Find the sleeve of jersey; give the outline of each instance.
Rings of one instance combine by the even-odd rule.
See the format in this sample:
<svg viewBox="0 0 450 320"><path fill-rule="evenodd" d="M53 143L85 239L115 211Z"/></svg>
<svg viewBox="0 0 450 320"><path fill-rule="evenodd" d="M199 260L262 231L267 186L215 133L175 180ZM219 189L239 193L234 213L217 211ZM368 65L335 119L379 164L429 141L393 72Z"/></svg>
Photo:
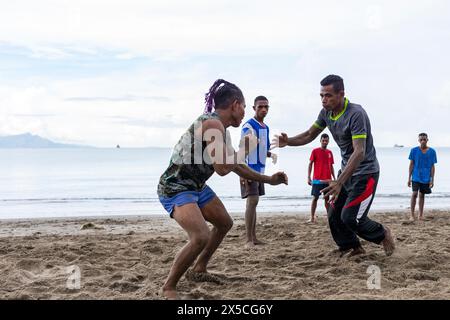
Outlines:
<svg viewBox="0 0 450 320"><path fill-rule="evenodd" d="M435 151L433 150L434 151L433 154L434 158L433 156L433 164L436 164L437 162L437 156Z"/></svg>
<svg viewBox="0 0 450 320"><path fill-rule="evenodd" d="M324 109L322 109L318 116L317 120L313 123L313 127L315 127L321 130L324 130L326 127L326 120L325 122L326 116L326 110Z"/></svg>
<svg viewBox="0 0 450 320"><path fill-rule="evenodd" d="M311 153L309 161L310 160L312 162L313 162L315 157L314 158L315 154L314 149Z"/></svg>
<svg viewBox="0 0 450 320"><path fill-rule="evenodd" d="M414 160L414 156L413 152L414 154L414 149L411 149L410 152L408 159L410 160Z"/></svg>
<svg viewBox="0 0 450 320"><path fill-rule="evenodd" d="M241 137L242 137L252 132L252 128L250 124L246 123L242 128L241 133Z"/></svg>
<svg viewBox="0 0 450 320"><path fill-rule="evenodd" d="M354 114L351 118L350 123L350 127L352 138L352 140L359 139L366 139L367 137L367 128L366 119L363 112L359 112Z"/></svg>

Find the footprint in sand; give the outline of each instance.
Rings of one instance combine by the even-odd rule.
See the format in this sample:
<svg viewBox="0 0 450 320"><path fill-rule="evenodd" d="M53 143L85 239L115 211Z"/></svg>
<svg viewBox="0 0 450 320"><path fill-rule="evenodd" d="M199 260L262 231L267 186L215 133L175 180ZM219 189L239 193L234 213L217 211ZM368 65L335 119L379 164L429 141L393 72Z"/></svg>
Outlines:
<svg viewBox="0 0 450 320"><path fill-rule="evenodd" d="M140 251L140 255L141 259L152 259L156 257L154 256L161 256L163 253L163 249L157 245L146 241L148 243L144 245Z"/></svg>
<svg viewBox="0 0 450 320"><path fill-rule="evenodd" d="M114 290L119 291L122 293L127 293L134 292L140 289L143 286L137 284L125 281L116 281L109 286L109 288Z"/></svg>
<svg viewBox="0 0 450 320"><path fill-rule="evenodd" d="M104 230L104 227L100 227L95 225L95 224L90 222L85 224L80 227L80 230L87 230L91 229L96 230Z"/></svg>
<svg viewBox="0 0 450 320"><path fill-rule="evenodd" d="M41 269L42 264L42 260L38 259L23 259L16 263L16 268L28 271L37 271Z"/></svg>
<svg viewBox="0 0 450 320"><path fill-rule="evenodd" d="M162 254L163 252L163 251L159 246L155 245L149 245L144 247L140 250L148 253L157 254Z"/></svg>
<svg viewBox="0 0 450 320"><path fill-rule="evenodd" d="M3 247L0 247L0 253L1 255L5 255L15 250L13 249L5 246L1 246Z"/></svg>
<svg viewBox="0 0 450 320"><path fill-rule="evenodd" d="M220 296L214 295L209 294L203 291L196 289L194 290L193 290L188 294L182 295L182 299L200 300L216 300L220 299Z"/></svg>
<svg viewBox="0 0 450 320"><path fill-rule="evenodd" d="M291 238L295 238L296 236L295 234L291 232L286 232L283 231L279 232L278 236L281 238L287 238L287 239Z"/></svg>
<svg viewBox="0 0 450 320"><path fill-rule="evenodd" d="M136 282L141 282L146 278L147 278L146 276L142 275L131 275L129 276L125 279L125 280L129 282L138 283Z"/></svg>
<svg viewBox="0 0 450 320"><path fill-rule="evenodd" d="M12 295L12 299L15 300L32 300L32 296L29 296L31 295L25 293L19 292L20 293L15 293Z"/></svg>
<svg viewBox="0 0 450 320"><path fill-rule="evenodd" d="M408 239L408 236L404 235L398 235L397 237L396 235L396 240L402 242Z"/></svg>
<svg viewBox="0 0 450 320"><path fill-rule="evenodd" d="M226 282L225 277L225 276L208 273L200 272L193 272L192 270L188 270L185 275L185 278L190 281L197 282L209 282L221 285L225 283Z"/></svg>
<svg viewBox="0 0 450 320"><path fill-rule="evenodd" d="M118 281L123 279L123 275L119 273L115 273L110 279L110 281Z"/></svg>
<svg viewBox="0 0 450 320"><path fill-rule="evenodd" d="M438 281L440 278L441 277L437 276L427 273L423 272L419 272L415 271L410 274L409 277L419 281L424 280Z"/></svg>
<svg viewBox="0 0 450 320"><path fill-rule="evenodd" d="M162 263L168 264L169 263L173 263L171 262L175 259L171 256L167 256L169 257L165 257L162 261Z"/></svg>
<svg viewBox="0 0 450 320"><path fill-rule="evenodd" d="M141 251L144 251L152 253L162 253L163 251L159 245L153 240L147 240L142 243L143 246Z"/></svg>

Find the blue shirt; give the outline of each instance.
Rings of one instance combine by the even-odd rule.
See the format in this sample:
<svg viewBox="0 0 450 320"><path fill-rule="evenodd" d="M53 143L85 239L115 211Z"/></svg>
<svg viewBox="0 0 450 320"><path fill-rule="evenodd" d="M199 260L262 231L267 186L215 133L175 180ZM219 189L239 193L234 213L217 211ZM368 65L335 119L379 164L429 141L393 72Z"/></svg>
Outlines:
<svg viewBox="0 0 450 320"><path fill-rule="evenodd" d="M246 162L250 168L262 174L264 173L267 155L269 148L270 150L269 132L269 128L267 125L259 123L255 118L250 118L242 127L241 138L250 132L255 135L256 135L259 141L256 149L251 153L247 156Z"/></svg>
<svg viewBox="0 0 450 320"><path fill-rule="evenodd" d="M436 153L434 149L430 148L423 154L420 147L416 147L410 150L409 160L411 160L414 162L414 166L412 176L412 181L422 183L429 183L431 176L431 169L434 164L437 163L437 158Z"/></svg>

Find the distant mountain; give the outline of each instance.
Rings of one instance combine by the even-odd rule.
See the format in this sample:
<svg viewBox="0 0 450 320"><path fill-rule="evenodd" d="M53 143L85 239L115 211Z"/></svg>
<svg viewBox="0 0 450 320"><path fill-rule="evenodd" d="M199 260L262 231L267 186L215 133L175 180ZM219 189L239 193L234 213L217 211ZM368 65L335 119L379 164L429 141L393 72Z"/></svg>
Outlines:
<svg viewBox="0 0 450 320"><path fill-rule="evenodd" d="M80 148L85 146L76 145L68 144L62 144L53 142L47 139L41 137L37 135L33 135L29 133L24 134L0 137L0 148Z"/></svg>

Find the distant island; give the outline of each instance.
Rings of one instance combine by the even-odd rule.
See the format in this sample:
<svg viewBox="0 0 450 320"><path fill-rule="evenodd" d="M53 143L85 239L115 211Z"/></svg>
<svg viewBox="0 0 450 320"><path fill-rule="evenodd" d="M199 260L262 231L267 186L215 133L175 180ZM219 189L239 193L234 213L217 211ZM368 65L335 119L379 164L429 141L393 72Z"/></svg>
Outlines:
<svg viewBox="0 0 450 320"><path fill-rule="evenodd" d="M37 135L35 135L28 133L23 134L7 136L0 136L0 148L84 148L89 146L56 143L47 139L41 137Z"/></svg>
<svg viewBox="0 0 450 320"><path fill-rule="evenodd" d="M404 146L405 145L400 145L396 144L395 143L394 148L403 148Z"/></svg>

